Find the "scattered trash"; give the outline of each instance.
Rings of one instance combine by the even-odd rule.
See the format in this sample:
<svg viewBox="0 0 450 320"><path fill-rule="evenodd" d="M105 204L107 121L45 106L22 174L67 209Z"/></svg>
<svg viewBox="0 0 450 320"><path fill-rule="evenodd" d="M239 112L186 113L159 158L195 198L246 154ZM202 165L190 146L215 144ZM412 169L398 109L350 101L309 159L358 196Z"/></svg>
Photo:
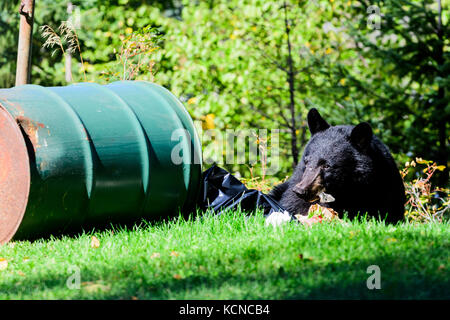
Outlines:
<svg viewBox="0 0 450 320"><path fill-rule="evenodd" d="M320 203L327 203L334 202L335 200L335 198L331 195L324 192L319 193Z"/></svg>
<svg viewBox="0 0 450 320"><path fill-rule="evenodd" d="M199 203L200 208L205 210L208 209L219 215L227 210L241 208L242 211L250 212L256 210L258 207L264 210L264 215L266 218L265 225L270 226L277 227L289 221L297 221L304 225L310 226L315 223L319 223L332 220L341 221L337 212L330 208L325 207L319 204L315 204L311 205L307 216L299 215L293 216L271 197L255 189L249 189L235 177L224 169L216 166L214 166L203 172L202 180L203 182ZM324 192L319 193L320 203L325 204L336 201L333 196Z"/></svg>
<svg viewBox="0 0 450 320"><path fill-rule="evenodd" d="M292 219L291 215L287 212L289 211L285 211L283 212L274 212L270 214L270 215L266 217L265 226L267 226L272 225L274 228L284 224L291 221Z"/></svg>
<svg viewBox="0 0 450 320"><path fill-rule="evenodd" d="M203 172L202 180L203 182L200 196L199 205L201 209L209 209L219 215L227 210L241 208L242 211L251 212L259 208L263 210L266 217L275 212L287 212L280 204L268 195L254 189L248 189L245 185L224 169L216 166L214 166ZM296 220L288 214L291 220Z"/></svg>
<svg viewBox="0 0 450 320"><path fill-rule="evenodd" d="M305 216L301 215L295 215L295 218L301 223L305 225L310 226L316 223L320 223L323 221L333 221L331 220L339 221L343 221L339 217L338 213L331 208L327 208L322 206L318 204L314 204L309 208L308 215Z"/></svg>

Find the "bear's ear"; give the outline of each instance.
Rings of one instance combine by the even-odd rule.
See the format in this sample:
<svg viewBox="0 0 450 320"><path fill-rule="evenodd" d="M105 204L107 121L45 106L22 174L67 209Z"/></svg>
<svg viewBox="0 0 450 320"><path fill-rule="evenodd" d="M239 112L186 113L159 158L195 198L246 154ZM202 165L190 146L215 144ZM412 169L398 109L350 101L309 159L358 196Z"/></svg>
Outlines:
<svg viewBox="0 0 450 320"><path fill-rule="evenodd" d="M318 132L328 129L331 126L322 118L317 109L313 108L308 112L307 118L308 120L308 126L311 133L313 135Z"/></svg>
<svg viewBox="0 0 450 320"><path fill-rule="evenodd" d="M367 150L369 146L372 139L373 134L372 129L369 123L365 122L362 122L353 128L353 129L350 136L351 141L354 145L363 150Z"/></svg>

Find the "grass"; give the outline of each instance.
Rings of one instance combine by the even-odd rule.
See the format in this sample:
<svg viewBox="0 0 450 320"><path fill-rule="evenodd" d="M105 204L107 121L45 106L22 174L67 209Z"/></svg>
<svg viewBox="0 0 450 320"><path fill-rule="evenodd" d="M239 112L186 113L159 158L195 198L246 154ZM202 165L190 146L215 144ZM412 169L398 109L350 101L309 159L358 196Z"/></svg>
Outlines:
<svg viewBox="0 0 450 320"><path fill-rule="evenodd" d="M258 213L246 219L239 211L216 217L207 215L187 220L178 217L172 221L143 225L132 229L119 229L85 233L77 237L56 238L31 242L21 241L0 246L0 285L0 299L450 299L449 251L450 247L449 223L421 224L404 223L393 226L377 221L355 221L344 224L329 222L307 227L291 223L276 229L264 226L264 217ZM369 290L366 285L369 265L379 265L381 272L381 290ZM80 280L80 289L70 289L66 284L78 269ZM98 239L97 248L93 240Z"/></svg>

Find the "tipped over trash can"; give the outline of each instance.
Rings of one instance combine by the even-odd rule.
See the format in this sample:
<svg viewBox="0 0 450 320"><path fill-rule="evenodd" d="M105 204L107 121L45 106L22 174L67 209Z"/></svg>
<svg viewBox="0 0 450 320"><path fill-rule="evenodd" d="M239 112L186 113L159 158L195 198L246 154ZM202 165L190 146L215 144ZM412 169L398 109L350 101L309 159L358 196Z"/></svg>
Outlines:
<svg viewBox="0 0 450 320"><path fill-rule="evenodd" d="M84 83L61 87L43 87L35 85L26 85L8 89L0 89L0 244L14 239L31 239L52 234L60 234L115 223L131 223L142 218L154 219L176 215L182 210L190 210L195 205L201 181L201 145L190 116L179 100L162 86L142 81L121 81L106 85Z"/></svg>

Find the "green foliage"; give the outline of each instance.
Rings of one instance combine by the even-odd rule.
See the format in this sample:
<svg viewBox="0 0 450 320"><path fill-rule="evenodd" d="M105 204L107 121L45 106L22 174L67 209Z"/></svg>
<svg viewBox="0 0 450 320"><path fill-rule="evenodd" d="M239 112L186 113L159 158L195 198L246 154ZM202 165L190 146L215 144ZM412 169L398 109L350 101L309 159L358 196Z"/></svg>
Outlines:
<svg viewBox="0 0 450 320"><path fill-rule="evenodd" d="M448 27L449 13L448 2L428 0L412 1L401 0L373 1L360 1L353 8L354 15L361 17L367 16L367 7L375 5L379 6L381 15L379 29L363 28L364 19L359 18L360 24L350 29L357 44L358 52L367 59L377 62L377 70L370 68L373 73L366 73L355 81L358 88L370 97L369 103L364 105L364 112L371 117L375 117L384 128L383 137L394 152L435 159L442 165L449 166L448 135L450 127L450 116L448 88L450 84L450 62L449 39L450 31ZM448 184L448 169L440 175L440 184Z"/></svg>
<svg viewBox="0 0 450 320"><path fill-rule="evenodd" d="M15 82L15 78L17 54L17 41L19 20L18 16L15 16L9 13L14 8L13 1L6 1L0 3L0 30L2 31L2 35L0 38L0 88L13 86Z"/></svg>
<svg viewBox="0 0 450 320"><path fill-rule="evenodd" d="M73 77L74 82L84 81L83 69L89 73L86 80L100 82L100 74L104 71L113 68L116 63L116 55L113 50L119 51L122 45L122 41L133 32L152 24L149 16L150 12L160 8L168 16L176 15L180 10L176 1L168 0L164 1L150 0L143 1L131 0L62 0L57 2L50 0L36 0L33 44L32 67L32 83L47 86L66 85L64 60L62 52L52 55L53 50L46 50L42 47L45 41L38 28L47 25L56 30L62 22L68 20L67 5L70 2L79 8L81 25L76 31L80 42L80 46L84 60L84 69L78 56L72 61ZM2 33L0 40L0 87L10 87L14 85L14 79L17 50L17 41L19 21L18 11L20 0L5 2L0 8L0 29Z"/></svg>
<svg viewBox="0 0 450 320"><path fill-rule="evenodd" d="M278 175L283 176L290 171L294 154L304 146L309 136L305 119L308 107L315 106L334 116L332 120L338 124L355 118L355 113L352 109L345 113L333 111L335 103L333 93L339 93L342 105L346 96L339 79L329 80L334 76L327 71L327 66L335 61L338 55L332 47L336 37L323 32L317 32L333 14L332 8L321 3L287 3L287 14L284 10L284 1L237 1L217 1L212 5L202 2L195 4L185 1L181 20L162 18L159 23L166 34L165 50L158 79L186 102L193 102L190 111L195 119L202 120L209 114L215 115L215 127L223 132L232 128L279 128L281 132L281 170ZM247 166L228 165L230 171L239 171L249 179ZM291 144L294 135L297 139L295 151ZM292 75L293 95L291 99L290 71Z"/></svg>
<svg viewBox="0 0 450 320"><path fill-rule="evenodd" d="M448 87L448 7L442 9L441 36L436 33L438 12L435 7L416 1L411 3L395 1L376 2L381 8L382 17L380 31L368 27L367 3L352 1L331 4L327 1L288 2L288 20L294 72L296 137L300 151L309 137L305 121L306 110L312 106L319 108L332 124L370 122L378 136L390 146L399 163L403 163L412 155L421 155L438 160L441 165L447 165L448 94L445 88ZM190 109L195 118L201 120L208 114L215 114L215 125L218 129L249 127L278 128L282 130L282 169L277 176L282 177L290 171L293 151L289 144L291 119L289 114L288 51L283 1L217 1L213 4L185 2L181 20L163 19L160 23L166 34L165 57L161 64L162 71L157 78L186 101L195 96L195 103ZM232 171L239 171L248 178L249 169L234 165L227 168ZM445 171L441 176L441 184L446 184L448 175ZM408 15L411 23L404 25L401 21ZM413 39L421 39L424 44Z"/></svg>
<svg viewBox="0 0 450 320"><path fill-rule="evenodd" d="M444 166L438 166L435 162L424 160L420 158L410 161L406 162L405 167L401 172L403 178L405 182L405 188L407 199L405 217L411 221L424 222L430 223L441 222L444 220L449 220L450 216L450 201L449 197L450 189L432 186L431 180L435 172L444 171Z"/></svg>
<svg viewBox="0 0 450 320"><path fill-rule="evenodd" d="M72 2L80 8L82 26L77 31L84 63L82 67L78 55L72 59L73 81L83 81L83 70L87 70L87 81L105 82L115 79L103 76L118 74L118 55L130 37L143 28L157 29L163 39L159 44L162 50L154 51L148 61L156 66L139 71L133 79L152 80L167 87L184 102L193 118L201 122L203 130L214 129L223 133L228 129L251 128L280 129L281 169L275 176L281 179L290 174L295 154L300 153L309 137L305 119L307 110L314 106L333 124L355 124L361 121L369 121L375 132L391 149L398 163L403 163L413 156L434 159L448 168L449 97L448 2L443 2L440 14L435 1L428 0L346 1L276 1L248 0L186 1L89 0ZM17 9L18 1L10 1L0 11L0 27L3 32L0 41L0 86L13 86L17 40L18 14L13 14ZM42 48L44 40L36 31L33 43L33 83L44 85L65 85L63 55ZM55 28L68 19L66 1L41 0L36 2L35 30L44 24ZM247 165L223 165L229 170L249 179L262 174L261 164L255 165L251 174ZM371 4L380 7L379 30L367 26L370 15L367 10ZM214 141L203 141L205 155L216 153ZM440 174L440 185L448 184L448 170Z"/></svg>
<svg viewBox="0 0 450 320"><path fill-rule="evenodd" d="M102 77L108 82L116 80L134 80L140 75L145 74L150 77L149 81L154 81L154 75L155 63L153 56L156 51L160 49L158 45L161 39L161 37L155 29L148 26L135 31L134 31L122 41L122 45L119 52L116 53L117 64L115 69L110 69L107 71L102 73Z"/></svg>

